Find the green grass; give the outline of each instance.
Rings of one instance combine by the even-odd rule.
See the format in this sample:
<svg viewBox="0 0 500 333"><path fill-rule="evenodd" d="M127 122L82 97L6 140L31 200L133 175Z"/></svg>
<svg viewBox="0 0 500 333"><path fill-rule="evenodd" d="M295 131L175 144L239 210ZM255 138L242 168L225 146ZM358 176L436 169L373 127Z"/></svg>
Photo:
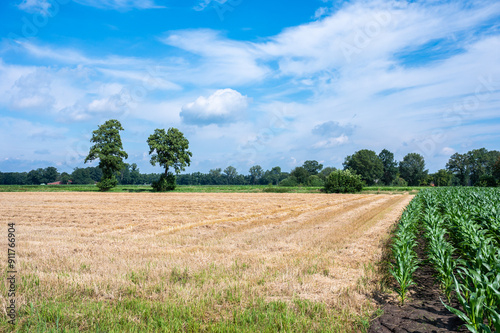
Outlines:
<svg viewBox="0 0 500 333"><path fill-rule="evenodd" d="M285 192L300 193L319 193L322 187L304 187L300 186L294 187L286 187L262 185L203 185L199 186L183 185L178 185L173 192L190 193L188 192L205 193L251 193L274 192L281 193ZM0 192L99 192L97 186L93 185L0 185ZM139 185L119 185L108 192L154 192L151 186Z"/></svg>
<svg viewBox="0 0 500 333"><path fill-rule="evenodd" d="M189 192L204 193L260 193L264 192L269 193L320 193L322 187L303 186L289 187L262 185L178 185L174 192L189 193ZM97 186L93 185L0 185L0 192L99 192ZM363 188L362 192L368 193L405 192L416 193L420 190L427 187L396 187L372 186ZM141 185L119 185L108 192L128 192L132 193L149 192L154 192L151 186Z"/></svg>
<svg viewBox="0 0 500 333"><path fill-rule="evenodd" d="M0 332L11 332L281 332L340 332L353 331L360 332L367 331L371 309L360 316L332 309L322 303L296 298L290 302L280 301L266 301L260 298L254 299L247 304L241 304L239 298L234 296L235 291L221 294L217 296L209 295L205 298L188 299L181 302L173 300L156 301L130 295L118 300L103 300L89 299L89 295L70 294L61 298L41 298L18 309L18 317L14 326L4 320L0 320Z"/></svg>

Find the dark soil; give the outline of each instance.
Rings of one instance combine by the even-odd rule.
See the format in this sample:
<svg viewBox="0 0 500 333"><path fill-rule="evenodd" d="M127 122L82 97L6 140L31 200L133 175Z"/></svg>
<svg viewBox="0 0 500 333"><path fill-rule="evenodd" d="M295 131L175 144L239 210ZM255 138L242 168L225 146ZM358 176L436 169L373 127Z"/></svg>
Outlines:
<svg viewBox="0 0 500 333"><path fill-rule="evenodd" d="M382 305L383 311L383 315L374 319L368 331L369 333L380 332L384 333L389 332L397 333L402 332L468 332L462 320L448 311L441 302L440 297L444 302L447 298L440 289L435 280L435 271L429 264L422 261L421 266L416 271L414 275L414 280L417 284L411 288L413 292L411 298L407 300L403 306L398 303L388 301L387 295L374 295L375 299ZM421 260L425 259L425 240L421 237L416 252ZM453 303L452 306L457 307L458 303Z"/></svg>

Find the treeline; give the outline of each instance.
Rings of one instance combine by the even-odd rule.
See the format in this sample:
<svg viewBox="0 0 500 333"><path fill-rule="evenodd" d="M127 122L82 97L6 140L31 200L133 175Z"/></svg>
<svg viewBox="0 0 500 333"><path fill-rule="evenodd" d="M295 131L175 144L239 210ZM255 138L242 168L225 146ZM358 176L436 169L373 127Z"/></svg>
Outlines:
<svg viewBox="0 0 500 333"><path fill-rule="evenodd" d="M489 151L484 148L472 150L463 154L456 153L450 157L446 167L430 175L425 167L424 157L416 153L407 154L401 161L396 161L392 152L385 149L378 154L371 150L360 150L345 158L343 168L348 169L359 175L366 185L411 186L498 186L500 182L500 152L495 150ZM192 173L177 175L177 185L248 185L315 186L323 186L326 178L336 167L326 167L314 160L308 160L301 166L295 168L289 172L283 172L278 165L267 171L258 165L253 166L248 170L248 174L240 174L234 166L228 166L224 170L220 168L212 169L207 173L196 172ZM98 167L77 168L70 174L65 172L59 173L55 167L49 167L44 169L40 168L29 172L20 172L0 173L0 184L7 185L36 185L59 181L63 184L93 184L101 180L103 171ZM160 173L142 174L136 164L126 164L123 169L115 174L119 185L130 185L151 184L160 178Z"/></svg>
<svg viewBox="0 0 500 333"><path fill-rule="evenodd" d="M59 173L55 167L48 167L46 168L41 168L27 172L12 172L4 173L0 172L0 185L37 185L58 182L62 184L78 184L82 185L89 184L94 184L100 181L103 175L102 170L98 167L75 168L71 174L65 172ZM124 185L133 185L150 184L160 178L160 174L153 173L149 174L141 174L136 164L134 163L130 165L127 163L121 171L116 174L119 184Z"/></svg>

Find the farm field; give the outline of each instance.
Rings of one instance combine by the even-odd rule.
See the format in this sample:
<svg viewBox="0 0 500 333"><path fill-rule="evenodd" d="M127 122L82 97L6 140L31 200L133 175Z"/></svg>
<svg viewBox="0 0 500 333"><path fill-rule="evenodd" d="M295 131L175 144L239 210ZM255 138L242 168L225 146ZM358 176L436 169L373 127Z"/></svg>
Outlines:
<svg viewBox="0 0 500 333"><path fill-rule="evenodd" d="M365 194L345 195L282 193L141 193L26 192L22 193L0 193L0 219L7 235L7 223L15 223L18 279L17 292L18 317L15 331L107 331L111 332L150 331L210 331L227 332L303 331L357 332L366 330L376 307L370 296L384 286L380 282L384 272L377 265L394 224L413 196L407 195ZM0 331L12 331L2 311ZM1 284L1 307L6 308L6 284ZM7 262L2 259L0 266L6 280ZM0 248L7 249L7 236L0 239Z"/></svg>

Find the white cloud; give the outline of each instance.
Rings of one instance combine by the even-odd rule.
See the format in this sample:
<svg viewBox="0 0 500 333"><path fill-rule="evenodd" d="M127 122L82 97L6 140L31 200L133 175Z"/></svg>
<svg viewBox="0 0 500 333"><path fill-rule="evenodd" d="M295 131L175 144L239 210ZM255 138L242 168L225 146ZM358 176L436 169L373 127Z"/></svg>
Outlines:
<svg viewBox="0 0 500 333"><path fill-rule="evenodd" d="M232 89L219 89L208 97L200 96L194 101L183 106L180 115L184 122L188 124L206 125L213 123L224 123L233 122L241 118L248 106L249 100L247 96L243 96L239 92Z"/></svg>
<svg viewBox="0 0 500 333"><path fill-rule="evenodd" d="M50 4L48 0L23 0L18 6L19 9L30 13L38 13L47 14L52 5Z"/></svg>
<svg viewBox="0 0 500 333"><path fill-rule="evenodd" d="M74 1L82 5L95 7L102 9L122 10L141 9L149 9L166 8L163 6L157 5L154 0L76 0Z"/></svg>
<svg viewBox="0 0 500 333"><path fill-rule="evenodd" d="M345 144L349 141L348 137L346 135L342 134L341 136L334 138L332 138L318 142L313 145L313 148L320 149L330 148Z"/></svg>

